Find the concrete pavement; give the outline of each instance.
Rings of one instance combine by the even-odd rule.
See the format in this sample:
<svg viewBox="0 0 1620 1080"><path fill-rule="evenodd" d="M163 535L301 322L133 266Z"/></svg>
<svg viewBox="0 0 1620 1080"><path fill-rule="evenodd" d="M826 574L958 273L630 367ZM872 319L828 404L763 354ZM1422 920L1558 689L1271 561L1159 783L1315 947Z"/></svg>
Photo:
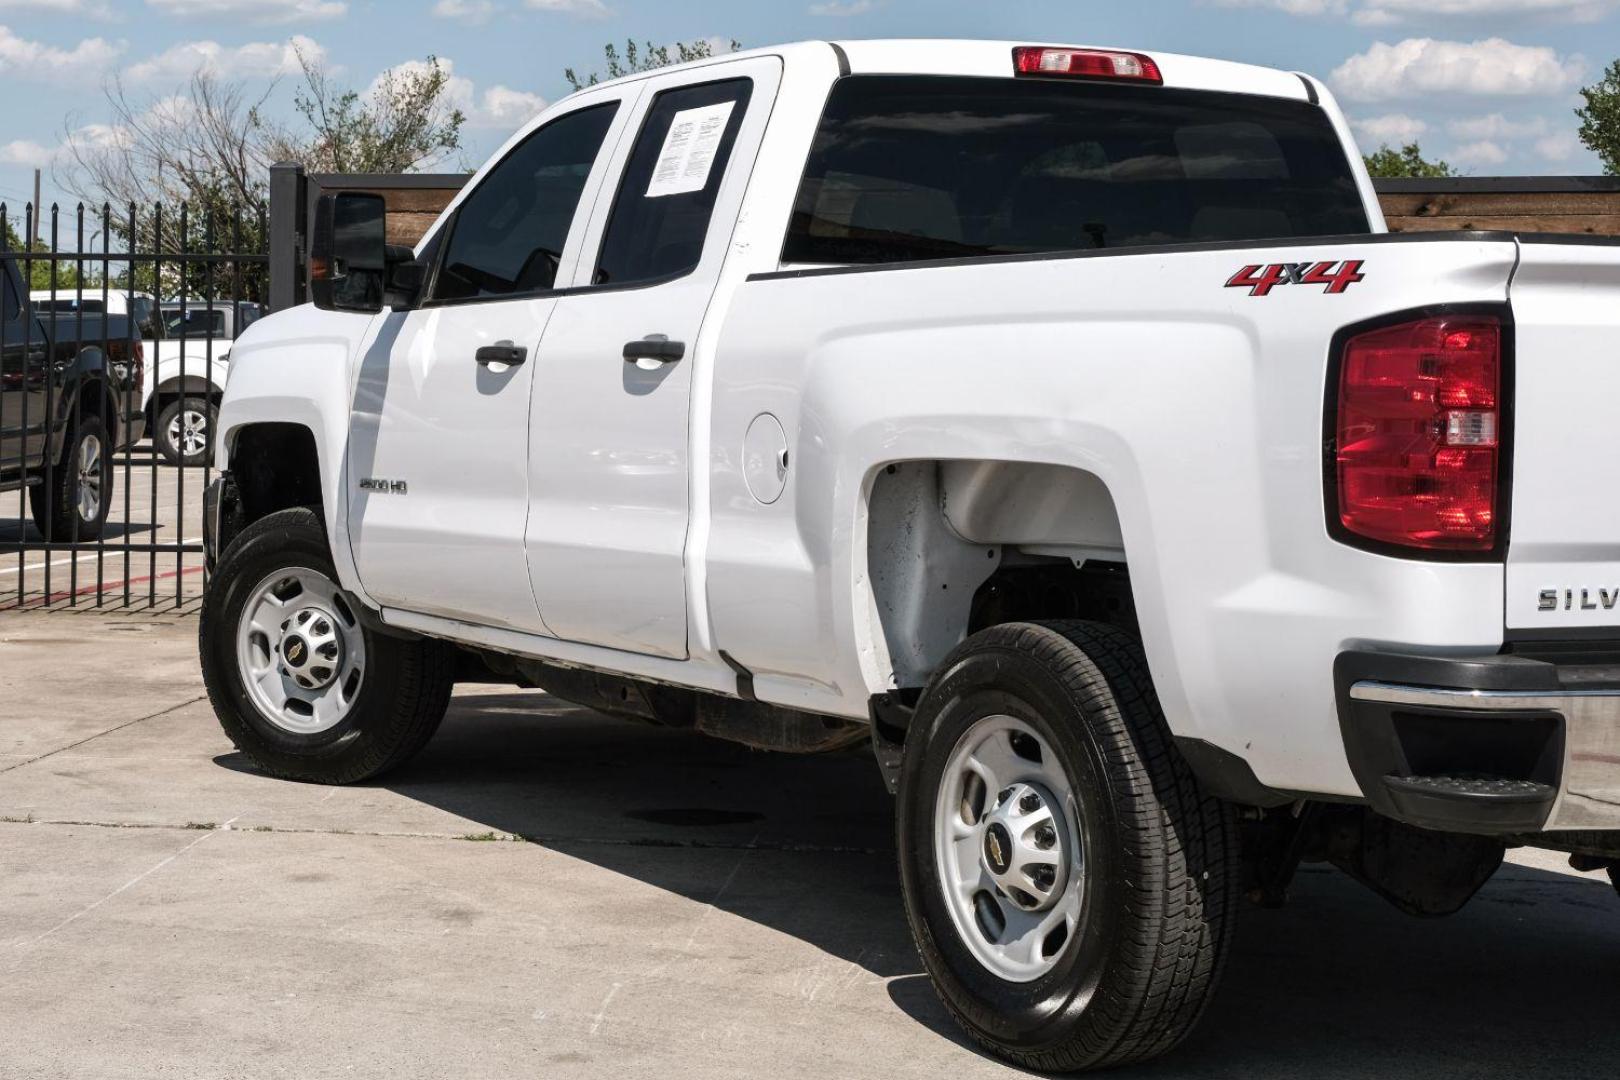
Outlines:
<svg viewBox="0 0 1620 1080"><path fill-rule="evenodd" d="M920 973L898 902L887 796L865 754L799 760L597 717L539 694L463 687L440 733L417 760L374 786L331 788L274 781L252 771L219 732L196 676L193 618L46 612L0 615L0 1077L768 1077L969 1077L1013 1074L962 1044ZM1162 1077L1497 1077L1610 1075L1620 1042L1610 1018L1620 984L1620 899L1605 881L1566 872L1559 857L1523 854L1458 917L1426 923L1406 918L1333 871L1307 869L1285 911L1246 911L1224 988L1199 1034L1171 1059L1130 1075Z"/></svg>

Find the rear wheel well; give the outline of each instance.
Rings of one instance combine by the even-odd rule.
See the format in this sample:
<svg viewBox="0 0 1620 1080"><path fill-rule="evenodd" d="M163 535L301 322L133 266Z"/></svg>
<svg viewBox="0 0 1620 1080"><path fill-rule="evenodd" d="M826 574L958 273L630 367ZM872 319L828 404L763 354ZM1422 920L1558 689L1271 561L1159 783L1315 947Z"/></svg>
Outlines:
<svg viewBox="0 0 1620 1080"><path fill-rule="evenodd" d="M318 454L313 433L303 425L279 422L255 424L243 428L234 435L229 461L240 502L243 526L279 510L302 506L322 507L322 499Z"/></svg>
<svg viewBox="0 0 1620 1080"><path fill-rule="evenodd" d="M891 692L924 687L943 658L965 637L987 627L1007 622L1078 619L1108 624L1136 634L1138 627L1118 517L1106 486L1096 475L1064 466L1017 462L924 460L894 463L879 469L872 482L868 505L867 578L879 626L875 635L887 648Z"/></svg>
<svg viewBox="0 0 1620 1080"><path fill-rule="evenodd" d="M204 378L188 377L183 384L179 379L173 379L155 389L146 403L147 424L155 424L158 415L170 402L186 397L195 397L205 399L217 407L221 402L223 394L221 389Z"/></svg>
<svg viewBox="0 0 1620 1080"><path fill-rule="evenodd" d="M117 445L119 437L117 410L105 384L98 379L88 379L82 384L75 406L76 416L96 416L103 420L113 445Z"/></svg>

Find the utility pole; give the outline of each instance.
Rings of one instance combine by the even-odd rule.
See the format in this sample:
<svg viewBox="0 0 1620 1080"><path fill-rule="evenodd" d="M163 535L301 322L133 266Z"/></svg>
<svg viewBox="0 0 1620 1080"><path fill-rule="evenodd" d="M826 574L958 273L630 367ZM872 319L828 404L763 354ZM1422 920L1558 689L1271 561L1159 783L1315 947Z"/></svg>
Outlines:
<svg viewBox="0 0 1620 1080"><path fill-rule="evenodd" d="M41 171L38 167L34 170L33 199L33 222L35 235L30 238L31 245L38 247L42 235L41 228Z"/></svg>

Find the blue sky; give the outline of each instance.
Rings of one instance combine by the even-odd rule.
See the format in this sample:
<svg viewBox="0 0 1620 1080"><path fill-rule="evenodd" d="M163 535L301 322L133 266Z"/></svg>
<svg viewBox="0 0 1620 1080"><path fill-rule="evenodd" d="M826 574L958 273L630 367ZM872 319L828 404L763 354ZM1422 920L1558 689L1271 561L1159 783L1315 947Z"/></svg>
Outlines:
<svg viewBox="0 0 1620 1080"><path fill-rule="evenodd" d="M60 147L70 133L105 136L109 116L102 85L119 72L132 99L155 101L178 90L200 64L271 90L270 111L290 112L294 45L322 56L341 82L363 88L389 67L435 54L451 65L454 92L470 119L461 167L474 165L541 103L565 94L564 67L596 68L606 41L735 38L750 46L800 39L879 37L987 37L1036 42L1092 43L1201 54L1309 71L1332 84L1367 147L1419 138L1426 149L1477 175L1598 172L1597 161L1574 139L1576 91L1620 55L1620 0L1138 0L1134 3L1064 0L224 0L0 0L0 76L8 105L0 114L0 198L16 206L28 197L35 165L45 169L46 201L67 198Z"/></svg>

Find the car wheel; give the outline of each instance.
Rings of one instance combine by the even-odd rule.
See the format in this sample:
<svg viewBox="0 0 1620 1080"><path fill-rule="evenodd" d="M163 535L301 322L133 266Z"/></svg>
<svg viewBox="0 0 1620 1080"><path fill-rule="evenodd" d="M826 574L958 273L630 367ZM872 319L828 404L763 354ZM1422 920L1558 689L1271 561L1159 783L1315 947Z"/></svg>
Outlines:
<svg viewBox="0 0 1620 1080"><path fill-rule="evenodd" d="M153 434L157 449L166 460L177 466L200 466L206 464L210 447L211 434L217 418L217 409L211 401L198 397L185 397L171 400L158 413Z"/></svg>
<svg viewBox="0 0 1620 1080"><path fill-rule="evenodd" d="M101 417L81 416L70 428L61 460L49 470L43 483L29 488L30 511L36 526L47 541L62 542L93 540L101 535L112 501L114 479L107 426Z"/></svg>
<svg viewBox="0 0 1620 1080"><path fill-rule="evenodd" d="M989 1051L1021 1066L1046 1071L1077 1071L1142 1061L1164 1053L1191 1032L1214 988L1225 955L1240 882L1236 821L1232 809L1204 793L1173 747L1138 641L1118 629L1087 622L1009 623L973 635L947 658L920 700L905 742L898 801L898 844L904 901L915 942L942 1002L964 1028Z"/></svg>
<svg viewBox="0 0 1620 1080"><path fill-rule="evenodd" d="M314 509L296 508L272 513L246 527L225 551L202 604L199 645L206 692L229 739L261 770L280 777L331 784L353 783L375 777L409 759L428 742L445 713L453 683L453 656L450 647L434 641L389 636L368 626L355 602L339 587L323 524Z"/></svg>

